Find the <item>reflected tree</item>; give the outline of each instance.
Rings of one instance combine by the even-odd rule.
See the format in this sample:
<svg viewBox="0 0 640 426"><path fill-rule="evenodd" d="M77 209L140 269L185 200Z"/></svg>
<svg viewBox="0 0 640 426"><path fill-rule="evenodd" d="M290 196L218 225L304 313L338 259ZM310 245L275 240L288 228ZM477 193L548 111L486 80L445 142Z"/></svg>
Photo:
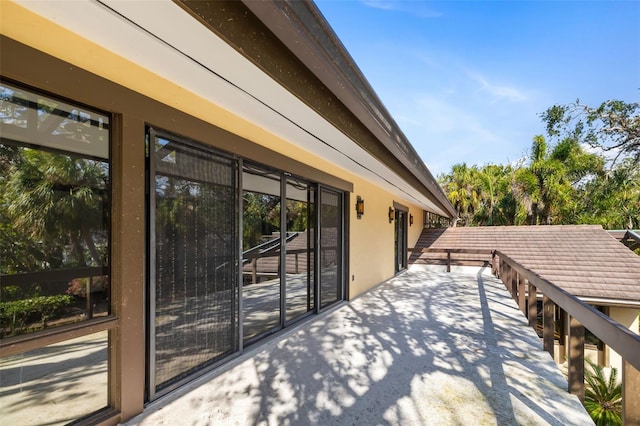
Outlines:
<svg viewBox="0 0 640 426"><path fill-rule="evenodd" d="M107 257L107 245L108 201L107 196L108 174L108 166L103 162L23 148L16 162L8 168L9 178L6 183L5 201L7 213L16 230L33 241L41 242L41 250L46 251L47 265L42 265L43 269L106 264Z"/></svg>

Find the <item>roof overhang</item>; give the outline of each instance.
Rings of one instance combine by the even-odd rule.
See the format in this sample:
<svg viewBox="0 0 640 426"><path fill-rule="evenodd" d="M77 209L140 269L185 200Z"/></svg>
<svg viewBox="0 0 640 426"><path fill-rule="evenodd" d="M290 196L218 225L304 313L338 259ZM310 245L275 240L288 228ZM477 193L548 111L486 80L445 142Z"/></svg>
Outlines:
<svg viewBox="0 0 640 426"><path fill-rule="evenodd" d="M455 211L434 179L388 114L314 5L309 2L174 2L166 0L151 3L106 1L80 2L16 0L21 6L116 54L293 143L305 150L388 190L403 196L428 210L447 217L455 216ZM295 87L269 71L268 63L283 69L300 83ZM336 102L323 109L314 106L314 100L328 94ZM210 20L224 16L225 34ZM195 10L197 6L213 5L207 14ZM247 44L257 47L250 56L242 46ZM284 43L299 44L300 50L287 48ZM341 54L340 64L332 62L335 54ZM307 87L305 94L292 89L301 86ZM260 50L266 42L275 48ZM234 13L244 19L228 19ZM246 25L253 29L249 35Z"/></svg>

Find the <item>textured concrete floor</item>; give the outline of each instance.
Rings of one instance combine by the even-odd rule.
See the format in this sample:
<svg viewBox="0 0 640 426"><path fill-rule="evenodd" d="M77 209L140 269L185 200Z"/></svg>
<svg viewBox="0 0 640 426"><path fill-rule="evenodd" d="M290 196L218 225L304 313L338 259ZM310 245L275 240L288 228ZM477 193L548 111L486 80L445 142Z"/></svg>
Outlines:
<svg viewBox="0 0 640 426"><path fill-rule="evenodd" d="M405 273L379 286L362 296L246 352L240 357L169 396L153 403L128 425L287 425L374 425L378 424L411 425L512 425L523 424L584 425L592 423L578 400L566 392L567 383L550 356L542 351L540 341L501 284L494 277L472 273L448 273L431 271L416 265Z"/></svg>

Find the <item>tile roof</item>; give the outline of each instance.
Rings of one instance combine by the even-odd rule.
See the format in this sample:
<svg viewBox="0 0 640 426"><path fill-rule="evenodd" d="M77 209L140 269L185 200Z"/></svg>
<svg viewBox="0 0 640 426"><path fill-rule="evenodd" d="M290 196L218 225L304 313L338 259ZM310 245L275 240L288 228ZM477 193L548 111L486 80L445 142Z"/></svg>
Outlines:
<svg viewBox="0 0 640 426"><path fill-rule="evenodd" d="M598 225L560 225L554 226L462 227L439 229L425 229L416 244L416 248L477 249L500 250L525 267L535 272L576 296L634 301L640 301L640 258ZM415 263L443 263L447 255L443 253L414 253L409 260ZM490 260L490 255L453 254L452 258L457 259L457 264L479 264L479 259L486 261Z"/></svg>

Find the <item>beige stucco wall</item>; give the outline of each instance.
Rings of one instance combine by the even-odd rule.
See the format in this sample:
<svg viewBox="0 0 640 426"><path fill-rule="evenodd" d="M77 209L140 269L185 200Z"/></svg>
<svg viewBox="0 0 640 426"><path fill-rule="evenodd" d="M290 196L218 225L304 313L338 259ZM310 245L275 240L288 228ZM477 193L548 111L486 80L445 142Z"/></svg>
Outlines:
<svg viewBox="0 0 640 426"><path fill-rule="evenodd" d="M639 321L638 316L640 311L636 308L610 307L609 310L609 316L613 319L631 330L635 333L639 334ZM619 354L607 347L609 363L611 366L617 368L621 375L622 360Z"/></svg>
<svg viewBox="0 0 640 426"><path fill-rule="evenodd" d="M414 218L414 224L408 228L409 248L414 245L422 229L423 209L406 199L383 189L298 147L295 141L285 140L248 121L149 71L9 1L0 1L0 32L9 37L117 83L214 125L229 131L277 152L286 152L289 156L354 184L354 191L349 202L350 218L348 239L350 243L349 269L350 296L353 297L394 275L394 225L388 222L388 209L395 201L409 207L409 212ZM356 194L365 199L365 213L362 219L357 220L354 209Z"/></svg>
<svg viewBox="0 0 640 426"><path fill-rule="evenodd" d="M354 178L354 193L352 198L350 218L350 277L350 294L352 298L384 280L393 276L395 267L394 240L394 229L395 225L388 220L388 211L395 201L409 208L409 212L414 218L414 225L408 227L408 246L413 248L422 230L423 211L420 207L383 190L376 186L363 180ZM357 219L355 212L355 200L358 195L365 201L365 212L361 219Z"/></svg>

